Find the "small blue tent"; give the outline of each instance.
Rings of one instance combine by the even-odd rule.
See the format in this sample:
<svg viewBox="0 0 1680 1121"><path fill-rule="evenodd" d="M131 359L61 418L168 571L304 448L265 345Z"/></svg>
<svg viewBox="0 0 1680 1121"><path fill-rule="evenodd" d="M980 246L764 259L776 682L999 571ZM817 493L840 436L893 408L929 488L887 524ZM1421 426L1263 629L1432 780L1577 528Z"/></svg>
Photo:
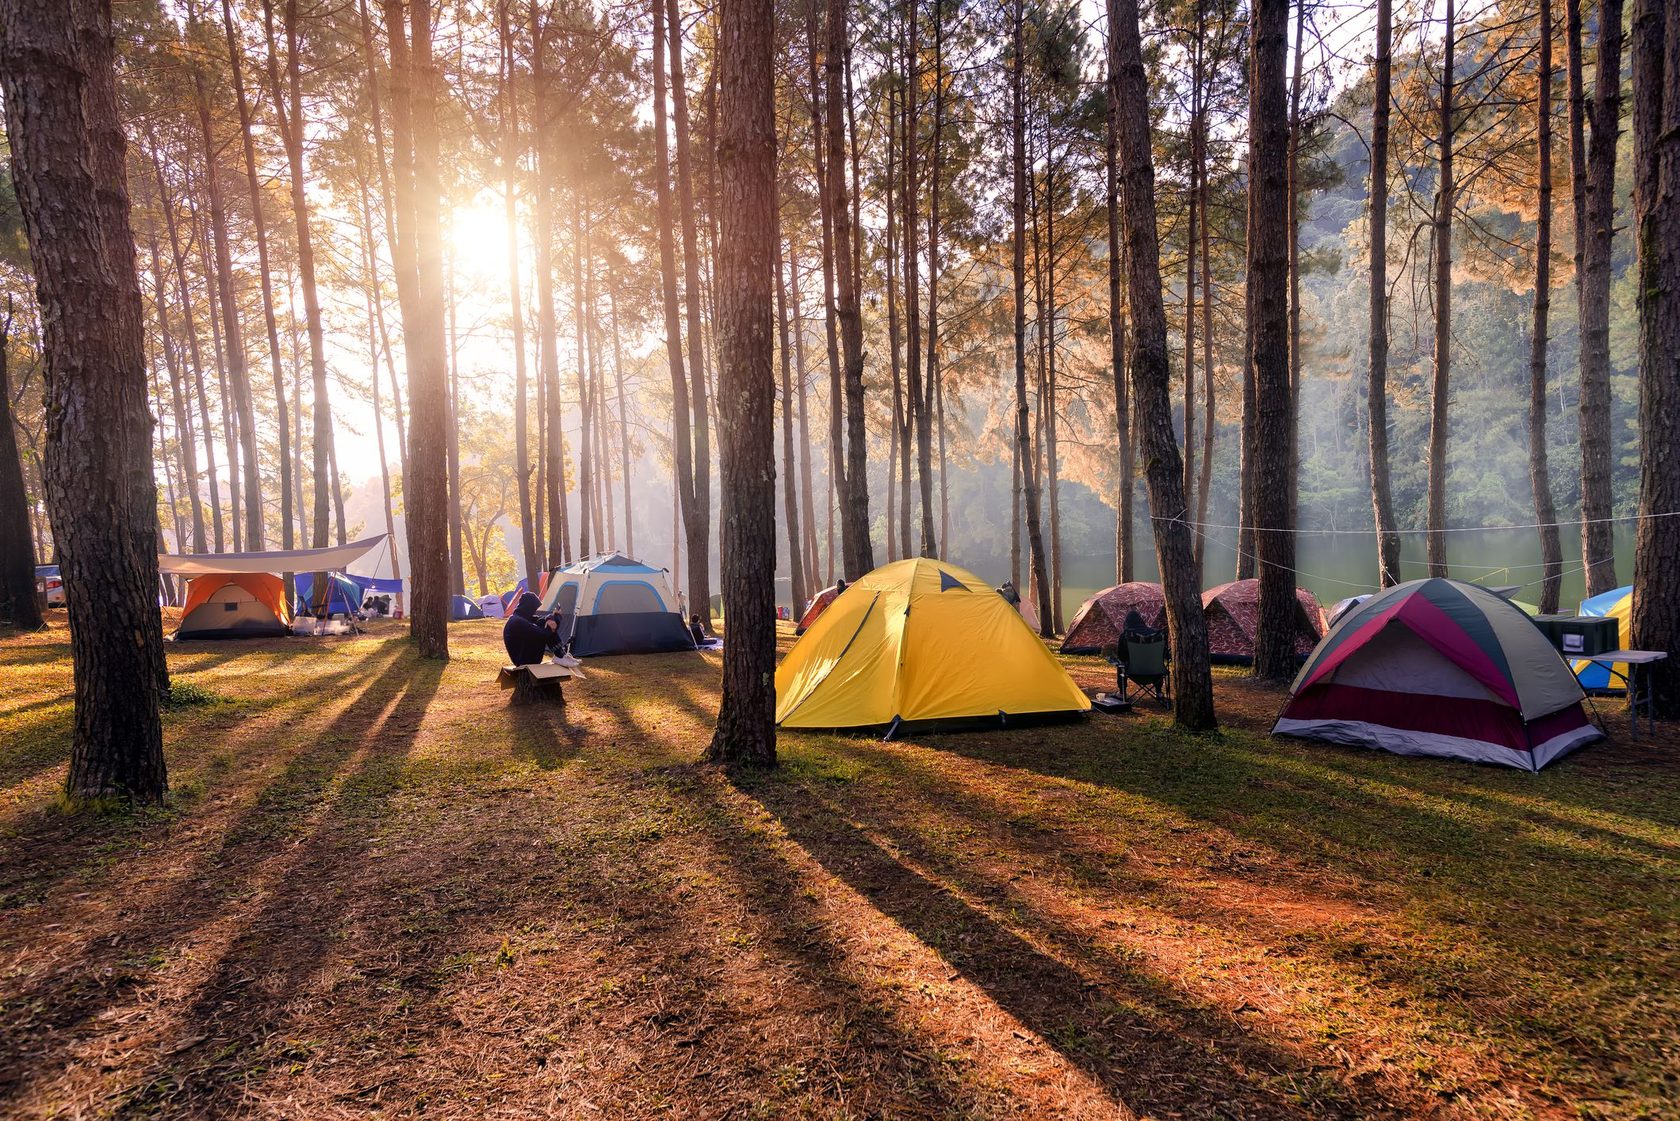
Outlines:
<svg viewBox="0 0 1680 1121"><path fill-rule="evenodd" d="M471 619L484 619L484 613L476 603L464 596L451 596L451 621L457 621Z"/></svg>
<svg viewBox="0 0 1680 1121"><path fill-rule="evenodd" d="M350 615L360 610L363 597L363 589L356 580L339 573L328 573L328 613ZM314 602L312 574L303 573L294 575L296 613L301 616L312 615Z"/></svg>

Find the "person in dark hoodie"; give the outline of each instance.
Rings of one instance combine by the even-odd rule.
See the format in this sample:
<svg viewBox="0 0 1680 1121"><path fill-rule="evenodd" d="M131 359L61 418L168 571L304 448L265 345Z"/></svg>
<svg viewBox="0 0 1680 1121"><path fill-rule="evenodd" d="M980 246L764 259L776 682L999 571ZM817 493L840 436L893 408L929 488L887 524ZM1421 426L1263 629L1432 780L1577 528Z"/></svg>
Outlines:
<svg viewBox="0 0 1680 1121"><path fill-rule="evenodd" d="M504 624L503 639L510 662L517 666L538 664L542 662L547 651L557 640L558 622L553 616L538 616L540 601L534 593L524 592Z"/></svg>

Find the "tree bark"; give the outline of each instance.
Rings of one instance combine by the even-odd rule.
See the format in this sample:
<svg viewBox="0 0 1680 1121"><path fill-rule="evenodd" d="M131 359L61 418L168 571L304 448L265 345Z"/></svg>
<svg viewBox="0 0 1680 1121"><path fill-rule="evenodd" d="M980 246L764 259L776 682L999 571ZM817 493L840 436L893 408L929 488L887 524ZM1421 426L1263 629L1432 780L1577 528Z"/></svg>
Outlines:
<svg viewBox="0 0 1680 1121"><path fill-rule="evenodd" d="M1289 101L1289 134L1287 179L1288 235L1287 265L1288 275L1288 341L1291 418L1288 434L1287 486L1288 524L1291 531L1297 527L1299 498L1299 405L1301 374L1300 314L1300 264L1299 241L1301 192L1299 166L1304 124L1302 114L1304 45L1306 30L1307 0L1295 0L1295 31Z"/></svg>
<svg viewBox="0 0 1680 1121"><path fill-rule="evenodd" d="M885 277L888 337L892 383L892 413L889 432L889 459L886 490L887 562L893 561L907 554L911 535L911 470L909 452L911 419L914 403L905 401L903 390L902 335L899 313L898 278L903 259L899 251L899 214L904 202L902 166L899 157L904 123L901 100L891 86L887 93L888 135L886 149L886 228ZM898 456L900 447L905 449L901 470ZM894 30L893 49L897 50L898 34Z"/></svg>
<svg viewBox="0 0 1680 1121"><path fill-rule="evenodd" d="M1636 542L1631 647L1667 651L1670 658L1651 667L1654 709L1667 719L1680 713L1680 586L1671 576L1680 561L1680 520L1668 515L1680 507L1680 16L1661 0L1636 0L1632 36L1634 216L1636 226L1640 333L1641 518Z"/></svg>
<svg viewBox="0 0 1680 1121"><path fill-rule="evenodd" d="M536 234L537 310L539 329L539 375L543 389L545 437L542 447L544 485L548 530L548 554L544 566L553 569L571 561L570 538L565 480L565 454L558 351L558 327L554 289L553 224L557 153L552 90L546 64L546 34L536 0L531 3L533 112L536 149Z"/></svg>
<svg viewBox="0 0 1680 1121"><path fill-rule="evenodd" d="M206 391L202 365L196 362L193 367L194 393L197 401L200 429L203 433L206 461L206 472L212 516L211 524L214 552L224 552L226 537L220 495L220 486L208 395ZM219 358L219 348L215 348L214 343L219 336L215 329L215 317L211 315L213 341L212 359ZM189 201L190 224L195 235L197 231L196 212ZM184 259L180 267L184 269Z"/></svg>
<svg viewBox="0 0 1680 1121"><path fill-rule="evenodd" d="M272 0L264 0L263 8L268 50L268 74L274 111L288 159L291 198L296 234L296 251L299 283L302 293L309 350L313 401L312 461L313 476L312 547L321 549L329 544L330 493L333 426L328 387L322 315L316 280L313 239L309 223L304 156L300 51L297 0L285 0L283 19L287 51L286 84L282 88L274 33ZM315 582L316 588L325 588L324 576Z"/></svg>
<svg viewBox="0 0 1680 1121"><path fill-rule="evenodd" d="M227 362L227 373L239 422L243 480L246 548L262 550L265 539L261 481L247 356L233 285L232 262L221 173L211 122L210 105L202 63L195 61L190 67L194 88L194 98L205 161L205 184L210 207L210 229L213 236L217 302ZM198 24L195 6L188 5L189 25ZM253 206L260 204L260 196L253 194ZM196 334L188 333L196 348ZM284 457L285 436L280 437Z"/></svg>
<svg viewBox="0 0 1680 1121"><path fill-rule="evenodd" d="M1253 520L1259 594L1259 617L1255 639L1254 676L1264 679L1287 680L1295 671L1296 600L1293 527L1290 523L1290 456L1295 415L1290 385L1288 283L1289 196L1287 175L1290 133L1285 81L1289 0L1256 0L1251 8L1250 40L1252 55L1249 113L1249 205L1248 288L1249 330L1256 405Z"/></svg>
<svg viewBox="0 0 1680 1121"><path fill-rule="evenodd" d="M1367 391L1368 437L1372 497L1380 587L1388 587L1400 582L1400 539L1397 531L1390 478L1387 409L1387 365L1389 344L1386 261L1389 141L1391 93L1392 0L1376 0L1376 42L1369 198L1369 345Z"/></svg>
<svg viewBox="0 0 1680 1121"><path fill-rule="evenodd" d="M688 381L684 360L676 275L666 104L665 19L665 0L652 0L654 31L654 108L656 143L656 186L658 235L665 334L672 387L674 489L684 525L706 517L697 507ZM692 574L694 562L690 552L690 612L699 613L702 608L692 600L698 586ZM679 544L673 539L673 555ZM692 546L693 534L686 538Z"/></svg>
<svg viewBox="0 0 1680 1121"><path fill-rule="evenodd" d="M1126 241L1125 245L1133 328L1128 361L1154 525L1157 560L1162 580L1173 661L1173 702L1176 725L1189 731L1216 728L1205 618L1202 613L1199 582L1191 566L1191 531L1184 521L1186 509L1178 447L1174 438L1166 321L1162 299L1149 110L1136 0L1108 0L1110 50L1118 112L1114 115Z"/></svg>
<svg viewBox="0 0 1680 1121"><path fill-rule="evenodd" d="M609 309L613 338L614 366L619 434L620 469L623 482L623 518L625 530L625 549L630 556L636 556L632 512L632 499L629 425L626 400L622 351L622 337L617 311L617 294L618 280L614 274L608 287Z"/></svg>
<svg viewBox="0 0 1680 1121"><path fill-rule="evenodd" d="M263 309L270 356L272 387L275 399L278 454L282 545L286 550L295 547L293 497L295 484L292 457L292 441L270 268L266 218L262 201L262 186L257 171L251 117L240 57L241 51L229 0L222 0L223 25L229 51L230 71L240 118L245 172L251 201L253 229L257 250ZM229 319L228 304L232 298L231 286L223 303L223 320Z"/></svg>
<svg viewBox="0 0 1680 1121"><path fill-rule="evenodd" d="M846 186L845 108L850 106L842 83L848 33L847 0L828 0L828 38L824 61L826 89L827 177L836 284L836 311L843 353L846 433L846 491L840 512L847 579L858 579L874 567L868 508L867 443L863 374L864 358L861 309L861 282L852 245L853 221ZM907 298L911 279L906 278Z"/></svg>
<svg viewBox="0 0 1680 1121"><path fill-rule="evenodd" d="M393 81L393 140L399 244L395 251L406 266L412 265L411 299L402 309L410 394L411 436L404 490L411 573L410 631L423 658L448 658L449 578L446 447L447 381L441 231L441 194L436 108L437 75L432 56L430 0L409 0L410 30L405 34L401 0L388 0L386 9Z"/></svg>
<svg viewBox="0 0 1680 1121"><path fill-rule="evenodd" d="M934 46L932 100L933 119L930 136L929 201L927 260L928 271L927 286L926 364L923 374L924 398L920 406L929 431L937 423L943 440L942 420L937 404L939 378L938 349L938 289L940 270L942 139L944 128L944 0L932 0L934 27ZM924 555L935 557L940 554L945 541L945 528L942 523L936 535L933 528L931 438L923 438L919 448L924 512Z"/></svg>
<svg viewBox="0 0 1680 1121"><path fill-rule="evenodd" d="M1050 589L1045 560L1039 489L1033 472L1026 370L1026 237L1025 222L1027 199L1026 164L1026 131L1024 93L1024 0L1015 0L1011 19L1012 51L1011 59L1013 264L1015 409L1015 441L1022 482L1030 572L1036 601L1040 606L1040 634L1047 639L1053 635L1050 613L1042 609L1050 603Z"/></svg>
<svg viewBox="0 0 1680 1121"><path fill-rule="evenodd" d="M1600 594L1616 587L1613 534L1613 470L1609 338L1609 299L1614 233L1616 147L1621 121L1622 0L1602 0L1599 10L1596 74L1590 113L1590 140L1586 155L1586 189L1580 275L1578 279L1581 389L1579 420L1581 452L1582 538L1587 596Z"/></svg>
<svg viewBox="0 0 1680 1121"><path fill-rule="evenodd" d="M1558 611L1562 574L1561 542L1549 476L1547 440L1547 348L1549 340L1550 273L1552 204L1552 0L1539 0L1539 56L1537 80L1537 194L1533 323L1529 358L1528 465L1541 549L1542 573L1541 613L1550 614Z"/></svg>
<svg viewBox="0 0 1680 1121"><path fill-rule="evenodd" d="M779 205L776 216L776 310L781 382L782 414L781 418L783 503L785 527L789 548L790 590L796 618L809 593L806 582L798 498L793 419L795 410L786 287L784 283Z"/></svg>
<svg viewBox="0 0 1680 1121"><path fill-rule="evenodd" d="M1449 575L1446 545L1446 497L1450 375L1452 260L1452 225L1455 202L1454 162L1455 150L1455 88L1454 69L1456 45L1455 0L1446 0L1439 107L1438 158L1438 181L1433 213L1435 323L1430 425L1428 438L1427 527L1427 555L1429 575L1442 578Z"/></svg>
<svg viewBox="0 0 1680 1121"><path fill-rule="evenodd" d="M515 449L523 566L522 574L529 588L538 587L539 562L531 490L531 465L529 451L529 396L524 311L521 290L517 188L521 151L514 74L515 57L508 9L510 0L498 0L498 25L501 53L501 87L503 191L508 243L510 313L515 369Z"/></svg>
<svg viewBox="0 0 1680 1121"><path fill-rule="evenodd" d="M170 377L178 440L181 450L183 477L191 506L192 550L201 554L208 551L202 507L199 497L196 442L192 428L190 407L186 403L181 374L176 363L170 360ZM168 192L154 140L150 155L158 191L158 205L163 214L171 246L174 273L180 293L186 332L194 371L201 369L201 357L192 308L190 284L176 226L173 201ZM166 308L167 284L157 262L155 227L152 233L153 266L159 298L160 322L167 337Z"/></svg>
<svg viewBox="0 0 1680 1121"><path fill-rule="evenodd" d="M676 143L678 202L682 215L684 286L688 333L688 350L692 387L689 397L693 409L692 518L685 518L688 557L689 607L709 627L711 619L710 550L711 489L710 425L707 388L711 378L703 341L702 296L687 98L678 0L667 0L667 30L672 98L672 125Z"/></svg>
<svg viewBox="0 0 1680 1121"><path fill-rule="evenodd" d="M775 763L775 569L774 400L771 275L776 222L776 147L774 121L773 5L771 0L734 0L723 8L718 52L720 130L717 151L720 192L717 279L721 468L727 514L723 524L722 590L730 637L724 651L722 702L707 757L717 761L767 766Z"/></svg>
<svg viewBox="0 0 1680 1121"><path fill-rule="evenodd" d="M799 261L796 241L790 236L788 240L789 291L793 314L795 376L798 383L799 407L799 424L801 519L804 528L805 568L812 591L818 590L818 558L814 508L814 491L811 462L811 447L809 419L808 381L804 344L804 320L799 282Z"/></svg>
<svg viewBox="0 0 1680 1121"><path fill-rule="evenodd" d="M374 415L376 442L380 464L384 521L390 552L393 579L401 581L402 571L397 551L392 487L384 432L379 370L382 345L382 314L379 309L379 280L368 184L364 173L359 182L363 262L369 337L369 359L371 402Z"/></svg>
<svg viewBox="0 0 1680 1121"><path fill-rule="evenodd" d="M1122 281L1123 272L1120 193L1120 168L1118 147L1119 87L1118 38L1114 29L1117 19L1115 4L1109 0L1106 12L1110 29L1106 37L1105 205L1108 241L1108 318L1110 333L1110 358L1115 398L1116 428L1116 579L1119 584L1132 581L1134 573L1133 515L1134 467L1126 360L1127 344L1126 318Z"/></svg>
<svg viewBox="0 0 1680 1121"><path fill-rule="evenodd" d="M158 518L147 402L143 317L125 173L123 132L117 108L111 11L105 0L0 0L0 72L14 184L32 260L44 336L46 420L44 483L66 595L71 647L74 715L66 793L74 801L115 797L142 802L161 802L167 788L159 702L168 685L157 593Z"/></svg>

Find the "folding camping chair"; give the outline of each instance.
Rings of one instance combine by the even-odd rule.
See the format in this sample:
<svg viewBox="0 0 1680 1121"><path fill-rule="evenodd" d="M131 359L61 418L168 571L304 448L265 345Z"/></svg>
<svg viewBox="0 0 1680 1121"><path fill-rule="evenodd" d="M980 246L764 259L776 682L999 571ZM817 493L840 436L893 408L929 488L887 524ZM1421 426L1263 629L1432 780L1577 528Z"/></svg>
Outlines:
<svg viewBox="0 0 1680 1121"><path fill-rule="evenodd" d="M1137 694L1151 696L1164 706L1169 706L1170 686L1170 673L1166 659L1166 639L1164 635L1150 638L1124 637L1118 646L1119 657L1116 661L1118 683L1122 694L1129 702L1132 698L1132 686L1137 686Z"/></svg>

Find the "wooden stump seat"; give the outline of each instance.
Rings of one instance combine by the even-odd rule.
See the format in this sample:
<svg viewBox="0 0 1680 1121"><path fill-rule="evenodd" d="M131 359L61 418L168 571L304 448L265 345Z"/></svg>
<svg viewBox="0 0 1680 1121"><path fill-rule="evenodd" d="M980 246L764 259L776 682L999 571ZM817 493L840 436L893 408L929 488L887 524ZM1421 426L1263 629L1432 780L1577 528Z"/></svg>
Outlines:
<svg viewBox="0 0 1680 1121"><path fill-rule="evenodd" d="M498 673L497 681L504 690L511 690L510 705L517 706L551 702L563 706L565 702L562 687L563 680L576 676L571 668L553 663L546 662L524 666L504 665Z"/></svg>

